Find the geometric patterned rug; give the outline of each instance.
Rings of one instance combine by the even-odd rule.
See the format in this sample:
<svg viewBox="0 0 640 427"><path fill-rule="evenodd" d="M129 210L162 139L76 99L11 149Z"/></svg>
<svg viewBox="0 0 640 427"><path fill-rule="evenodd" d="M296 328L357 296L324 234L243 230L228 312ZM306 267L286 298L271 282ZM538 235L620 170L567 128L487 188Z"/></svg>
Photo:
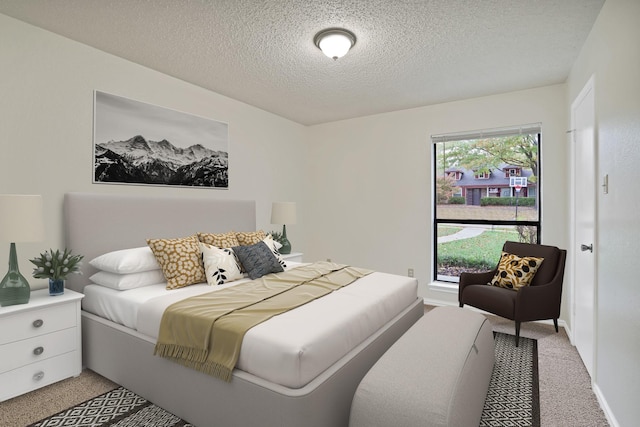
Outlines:
<svg viewBox="0 0 640 427"><path fill-rule="evenodd" d="M122 386L29 426L30 427L100 427L105 426L128 427L155 426L160 427L188 427L192 425L169 413L123 387Z"/></svg>
<svg viewBox="0 0 640 427"><path fill-rule="evenodd" d="M521 337L518 348L514 344L515 336L507 334L494 333L496 359L481 420L480 427L540 427L540 417L538 379L537 340ZM166 427L193 427L192 425L169 413L123 387L115 389L29 426L30 427L139 427L143 426Z"/></svg>
<svg viewBox="0 0 640 427"><path fill-rule="evenodd" d="M540 415L538 373L537 340L524 337L520 337L519 345L515 348L515 335L494 332L495 344L495 363L486 400L481 419L480 427L540 427Z"/></svg>

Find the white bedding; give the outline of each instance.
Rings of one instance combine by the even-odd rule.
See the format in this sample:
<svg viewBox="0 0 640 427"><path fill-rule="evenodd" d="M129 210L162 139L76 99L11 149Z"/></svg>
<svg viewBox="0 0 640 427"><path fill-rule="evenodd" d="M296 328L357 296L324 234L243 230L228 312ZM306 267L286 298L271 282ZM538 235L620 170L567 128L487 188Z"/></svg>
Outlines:
<svg viewBox="0 0 640 427"><path fill-rule="evenodd" d="M406 277L376 272L362 278L350 285L296 309L277 316L249 330L244 338L237 368L253 374L266 380L291 388L299 388L305 385L415 301L417 297L417 280ZM164 309L177 300L235 285L243 281L237 281L216 288L204 284L194 285L178 290L165 290L165 283L131 290L120 291L96 285L87 285L84 290L83 309L133 329L155 339Z"/></svg>

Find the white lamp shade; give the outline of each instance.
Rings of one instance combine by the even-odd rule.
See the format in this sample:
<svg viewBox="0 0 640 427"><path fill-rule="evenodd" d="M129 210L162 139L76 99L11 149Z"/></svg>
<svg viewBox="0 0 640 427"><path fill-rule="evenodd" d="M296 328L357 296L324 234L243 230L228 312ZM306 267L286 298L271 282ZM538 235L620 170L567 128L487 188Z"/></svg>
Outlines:
<svg viewBox="0 0 640 427"><path fill-rule="evenodd" d="M274 224L281 224L285 225L290 224L296 224L297 217L296 216L296 202L274 202L272 206L271 223Z"/></svg>
<svg viewBox="0 0 640 427"><path fill-rule="evenodd" d="M28 195L0 194L0 241L15 243L16 242L35 242L44 240L43 202L41 195Z"/></svg>

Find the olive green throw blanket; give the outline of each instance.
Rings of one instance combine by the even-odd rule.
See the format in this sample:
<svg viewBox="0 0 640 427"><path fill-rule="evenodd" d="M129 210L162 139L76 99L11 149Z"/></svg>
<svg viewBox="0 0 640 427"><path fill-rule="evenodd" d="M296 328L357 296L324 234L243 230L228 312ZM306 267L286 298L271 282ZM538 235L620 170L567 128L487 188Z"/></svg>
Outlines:
<svg viewBox="0 0 640 427"><path fill-rule="evenodd" d="M224 289L185 299L169 306L163 314L154 354L164 357L227 381L231 380L233 370L238 359L243 338L249 329L272 317L305 304L345 286L370 273L372 271L326 262L321 262L298 267L281 273L270 274L255 280Z"/></svg>

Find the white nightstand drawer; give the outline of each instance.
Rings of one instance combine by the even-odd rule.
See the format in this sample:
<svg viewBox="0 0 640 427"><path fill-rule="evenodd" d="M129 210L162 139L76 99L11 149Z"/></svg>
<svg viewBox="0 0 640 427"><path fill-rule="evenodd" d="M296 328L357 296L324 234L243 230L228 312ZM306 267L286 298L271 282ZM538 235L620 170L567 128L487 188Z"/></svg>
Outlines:
<svg viewBox="0 0 640 427"><path fill-rule="evenodd" d="M0 402L30 391L53 383L66 378L79 375L82 367L77 363L77 351L73 351L65 354L38 362L1 374L0 375L0 382L3 386L0 389ZM10 384L10 387L4 387Z"/></svg>
<svg viewBox="0 0 640 427"><path fill-rule="evenodd" d="M64 329L75 327L77 319L77 312L68 304L62 304L34 310L28 310L14 314L2 319L2 328L0 328L0 345L37 336L46 334Z"/></svg>
<svg viewBox="0 0 640 427"><path fill-rule="evenodd" d="M0 374L23 366L76 350L79 346L77 342L77 328L74 327L49 334L23 340L0 346Z"/></svg>

